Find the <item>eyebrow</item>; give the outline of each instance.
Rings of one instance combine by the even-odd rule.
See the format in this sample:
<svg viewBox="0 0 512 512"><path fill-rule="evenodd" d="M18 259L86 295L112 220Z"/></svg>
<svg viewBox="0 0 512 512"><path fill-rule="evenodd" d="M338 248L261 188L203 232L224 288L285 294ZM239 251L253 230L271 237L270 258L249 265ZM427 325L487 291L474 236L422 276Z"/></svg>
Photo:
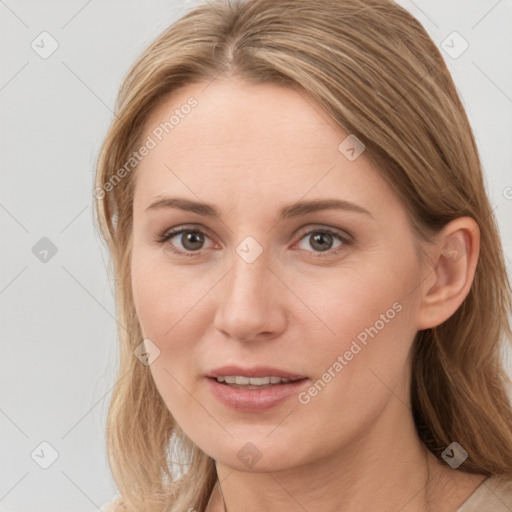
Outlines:
<svg viewBox="0 0 512 512"><path fill-rule="evenodd" d="M365 214L373 218L372 214L364 208L354 203L345 200L337 199L323 199L319 200L302 201L294 204L285 206L280 209L279 216L280 219L292 218L314 212L332 209L339 210L351 211ZM148 211L170 208L179 209L207 217L220 217L219 211L214 205L182 198L172 197L162 197L148 206L144 211Z"/></svg>

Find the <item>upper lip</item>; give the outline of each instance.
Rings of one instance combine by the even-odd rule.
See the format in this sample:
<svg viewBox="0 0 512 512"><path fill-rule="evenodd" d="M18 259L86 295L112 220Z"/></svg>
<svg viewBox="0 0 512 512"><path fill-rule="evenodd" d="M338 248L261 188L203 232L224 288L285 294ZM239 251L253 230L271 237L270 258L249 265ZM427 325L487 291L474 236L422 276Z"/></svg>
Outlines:
<svg viewBox="0 0 512 512"><path fill-rule="evenodd" d="M252 377L254 378L272 376L294 380L304 379L306 376L271 367L259 366L249 368L245 368L234 365L229 365L214 369L207 374L207 377L214 378L221 376L239 376Z"/></svg>

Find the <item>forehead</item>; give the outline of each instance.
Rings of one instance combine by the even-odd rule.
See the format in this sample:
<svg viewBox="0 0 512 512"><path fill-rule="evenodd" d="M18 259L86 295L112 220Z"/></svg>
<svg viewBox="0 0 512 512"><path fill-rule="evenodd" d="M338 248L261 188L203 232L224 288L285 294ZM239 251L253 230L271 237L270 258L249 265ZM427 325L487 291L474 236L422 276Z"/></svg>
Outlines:
<svg viewBox="0 0 512 512"><path fill-rule="evenodd" d="M217 202L237 197L245 204L258 208L264 198L269 200L278 195L286 202L297 201L307 195L307 199L318 199L327 195L368 202L378 197L368 197L372 190L378 195L389 194L382 179L363 155L351 162L338 148L349 134L335 123L308 94L273 84L252 85L238 80L215 80L186 86L164 99L152 113L145 126L144 141L149 135L157 144L143 159L136 170L136 202L144 202L145 206L159 194L182 195ZM191 104L192 97L196 105L192 108L182 106Z"/></svg>
<svg viewBox="0 0 512 512"><path fill-rule="evenodd" d="M162 135L163 146L171 152L170 157L181 158L213 159L217 161L221 155L224 163L232 162L242 167L263 161L287 160L292 164L298 159L309 158L317 160L320 152L328 157L338 151L338 143L347 134L334 123L306 93L272 84L251 85L236 79L190 85L177 91L163 100L147 121L146 134L166 125L173 113L182 109L191 111L179 118L175 115L173 121L175 125ZM198 103L189 110L184 107L191 97Z"/></svg>

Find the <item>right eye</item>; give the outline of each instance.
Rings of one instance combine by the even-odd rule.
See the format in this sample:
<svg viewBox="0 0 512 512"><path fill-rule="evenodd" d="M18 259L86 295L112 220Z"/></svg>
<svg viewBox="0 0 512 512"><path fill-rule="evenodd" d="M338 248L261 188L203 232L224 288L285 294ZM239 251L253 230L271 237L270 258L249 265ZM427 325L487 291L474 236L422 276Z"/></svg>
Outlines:
<svg viewBox="0 0 512 512"><path fill-rule="evenodd" d="M196 228L185 228L181 227L165 231L165 232L154 238L160 245L167 244L170 250L176 254L191 257L198 256L204 243L205 238L209 238L202 231ZM182 247L181 249L177 249L175 243L171 242L172 238L177 238Z"/></svg>

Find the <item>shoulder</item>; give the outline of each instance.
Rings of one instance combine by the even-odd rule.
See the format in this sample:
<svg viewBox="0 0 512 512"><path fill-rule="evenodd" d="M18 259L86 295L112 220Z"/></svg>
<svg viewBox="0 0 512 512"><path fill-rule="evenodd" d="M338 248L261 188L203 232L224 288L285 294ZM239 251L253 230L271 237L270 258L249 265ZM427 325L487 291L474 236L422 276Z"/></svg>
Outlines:
<svg viewBox="0 0 512 512"><path fill-rule="evenodd" d="M480 485L462 505L458 508L456 512L510 512L512 509L512 480L494 476L496 477L490 477L483 481Z"/></svg>

